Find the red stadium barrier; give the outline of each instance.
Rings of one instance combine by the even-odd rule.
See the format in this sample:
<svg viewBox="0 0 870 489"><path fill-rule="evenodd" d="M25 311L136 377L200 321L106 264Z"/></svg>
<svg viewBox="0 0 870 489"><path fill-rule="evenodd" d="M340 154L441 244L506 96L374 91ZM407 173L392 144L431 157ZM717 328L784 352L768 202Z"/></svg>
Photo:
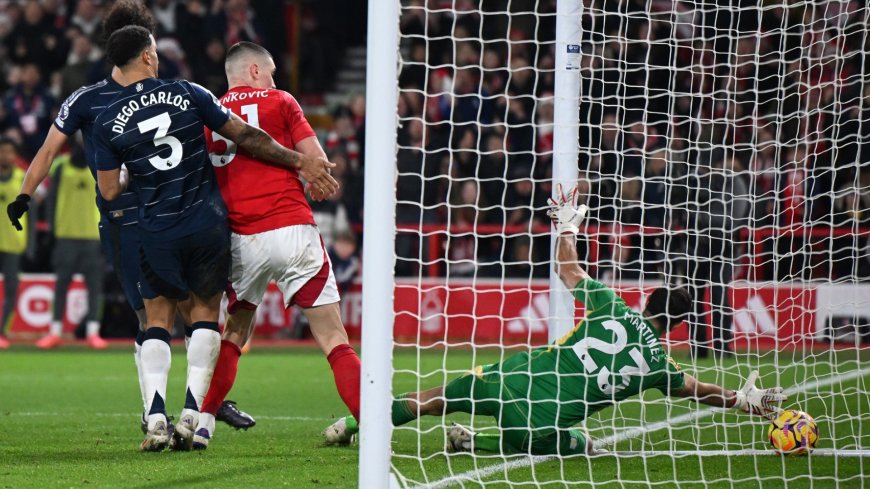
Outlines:
<svg viewBox="0 0 870 489"><path fill-rule="evenodd" d="M443 278L399 279L395 289L395 336L398 342L430 343L444 340L482 344L546 343L549 302L547 280L518 280L452 279L448 285ZM749 282L735 282L729 289L733 310L735 339L762 348L797 346L824 337L830 324L870 324L870 284L789 284L760 286ZM30 336L46 332L51 319L54 281L52 275L24 275L21 280L16 315L11 327L11 333ZM282 294L273 284L268 289L257 315L257 335L268 338L294 324L294 311L284 309ZM358 338L361 330L361 287L356 283L343 297L341 309L350 336ZM70 332L86 313L87 297L81 280L74 279L68 297L68 308L65 315L65 330ZM636 284L617 284L615 288L631 307L640 310L646 296L657 284L648 282L642 287ZM687 329L681 326L670 335L670 341L678 342L687 340ZM583 317L582 305L577 302L576 317Z"/></svg>

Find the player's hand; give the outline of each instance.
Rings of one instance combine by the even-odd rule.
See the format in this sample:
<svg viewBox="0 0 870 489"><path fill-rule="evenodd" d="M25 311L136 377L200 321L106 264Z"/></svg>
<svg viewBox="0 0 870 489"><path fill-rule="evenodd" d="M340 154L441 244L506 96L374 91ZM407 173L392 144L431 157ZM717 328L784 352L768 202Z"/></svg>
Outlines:
<svg viewBox="0 0 870 489"><path fill-rule="evenodd" d="M765 389L760 389L756 388L755 384L759 375L758 371L754 370L750 375L740 390L736 392L736 400L734 408L750 414L760 415L771 419L781 408L772 404L778 404L788 399L783 392L781 387L777 387Z"/></svg>
<svg viewBox="0 0 870 489"><path fill-rule="evenodd" d="M25 213L29 210L31 197L26 194L21 194L16 197L16 199L7 206L7 214L13 226L19 231L23 230L20 220Z"/></svg>
<svg viewBox="0 0 870 489"><path fill-rule="evenodd" d="M575 235L579 233L579 228L585 218L589 208L584 204L579 204L579 192L576 186L572 187L567 197L563 192L561 184L557 184L556 193L557 199L549 198L548 203L550 208L547 214L551 219L559 234L564 235L571 234Z"/></svg>
<svg viewBox="0 0 870 489"><path fill-rule="evenodd" d="M323 193L319 188L309 183L306 183L305 188L309 194L312 200L319 202L325 200L329 197Z"/></svg>
<svg viewBox="0 0 870 489"><path fill-rule="evenodd" d="M331 176L331 171L336 165L321 157L303 156L299 165L299 175L307 181L309 186L309 192L315 200L322 200L329 197L338 189L339 185L337 181Z"/></svg>

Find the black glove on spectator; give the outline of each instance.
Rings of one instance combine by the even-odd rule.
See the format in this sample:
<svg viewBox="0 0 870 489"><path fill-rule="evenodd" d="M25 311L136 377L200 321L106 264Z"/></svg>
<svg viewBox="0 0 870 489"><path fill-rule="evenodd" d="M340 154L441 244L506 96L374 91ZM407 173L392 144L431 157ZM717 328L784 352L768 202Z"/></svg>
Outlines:
<svg viewBox="0 0 870 489"><path fill-rule="evenodd" d="M7 214L13 226L20 232L23 228L20 222L20 218L29 210L29 204L31 197L25 194L19 194L14 201L7 205Z"/></svg>

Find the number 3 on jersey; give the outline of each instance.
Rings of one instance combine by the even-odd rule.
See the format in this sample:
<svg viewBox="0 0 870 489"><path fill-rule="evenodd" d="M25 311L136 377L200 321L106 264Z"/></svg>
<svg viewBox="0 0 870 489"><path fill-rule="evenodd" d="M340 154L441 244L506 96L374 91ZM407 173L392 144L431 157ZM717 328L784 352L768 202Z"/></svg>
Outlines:
<svg viewBox="0 0 870 489"><path fill-rule="evenodd" d="M635 365L623 365L617 373L622 377L621 382L614 385L611 381L611 372L607 365L603 366L598 371L599 367L589 354L590 349L599 351L613 357L619 355L627 347L627 333L625 328L619 321L609 320L603 322L602 326L613 333L616 339L612 344L596 338L586 338L574 344L571 348L583 364L587 373L591 374L598 370L596 378L596 385L604 395L613 395L625 389L629 384L633 376L649 374L650 369L639 348L635 347L628 352Z"/></svg>
<svg viewBox="0 0 870 489"><path fill-rule="evenodd" d="M155 168L159 170L168 170L177 166L182 159L183 149L181 142L177 138L167 135L172 121L167 111L156 116L138 123L138 129L143 135L146 133L156 129L153 139L154 146L160 150L162 146L166 145L171 148L171 152L168 158L164 158L156 155L148 159L149 163Z"/></svg>
<svg viewBox="0 0 870 489"><path fill-rule="evenodd" d="M234 159L237 151L237 144L223 137L216 132L212 132L213 142L224 141L227 147L226 151L222 154L210 154L210 159L214 167L221 167L227 165ZM259 128L258 108L257 104L243 105L240 110L243 115L251 126Z"/></svg>

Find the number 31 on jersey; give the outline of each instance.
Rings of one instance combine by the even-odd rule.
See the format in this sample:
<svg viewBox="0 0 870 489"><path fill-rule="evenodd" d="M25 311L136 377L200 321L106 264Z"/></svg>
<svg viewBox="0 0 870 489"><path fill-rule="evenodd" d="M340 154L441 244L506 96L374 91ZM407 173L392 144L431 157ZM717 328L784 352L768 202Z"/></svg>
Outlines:
<svg viewBox="0 0 870 489"><path fill-rule="evenodd" d="M225 141L227 148L223 154L210 154L211 163L216 167L221 167L230 163L234 158L237 151L237 144L225 138L216 132L212 132L212 137L214 142L221 141ZM254 127L260 128L259 123L258 108L257 104L243 105L240 109L243 116L247 119L247 123Z"/></svg>

